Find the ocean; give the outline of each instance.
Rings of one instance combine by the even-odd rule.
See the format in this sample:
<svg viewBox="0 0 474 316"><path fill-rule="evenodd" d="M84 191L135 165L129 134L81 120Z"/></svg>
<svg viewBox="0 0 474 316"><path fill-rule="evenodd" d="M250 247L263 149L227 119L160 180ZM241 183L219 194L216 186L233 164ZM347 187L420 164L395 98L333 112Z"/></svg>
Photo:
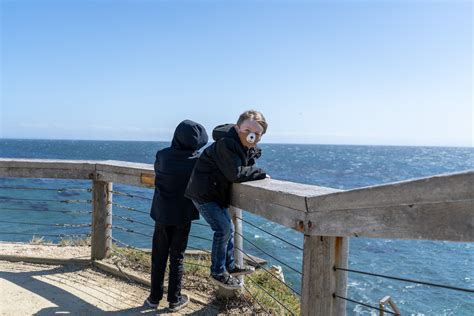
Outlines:
<svg viewBox="0 0 474 316"><path fill-rule="evenodd" d="M329 145L262 144L263 154L258 163L272 178L276 179L343 189L350 189L439 174L456 172L474 169L474 148ZM419 241L361 238L350 238L349 266L353 269L474 289L474 244L434 241ZM90 214L77 213L43 212L49 210L59 210L90 211L90 205L85 203L63 203L36 200L90 200L92 194L84 190L90 187L90 181L55 180L49 179L16 179L0 178L0 240L5 241L29 241L31 236L8 234L1 233L73 234L88 233L88 227L52 227L2 223L1 221L22 221L48 223L64 223L85 224L90 223ZM474 294L349 273L348 298L377 306L380 299L388 294L392 297L404 315L474 315ZM165 142L105 141L53 140L26 140L0 139L0 157L96 160L118 160L153 164L156 151L169 145ZM302 251L270 236L258 229L244 223L244 235L254 244L294 269L289 269L244 241L244 249L252 254L268 260L270 264L282 265L286 281L299 291L302 277L295 270L301 271ZM114 190L146 198L136 198L114 195L114 202L146 213L135 212L125 208L114 207L114 214L153 224L148 215L152 190L118 184L114 184ZM136 247L151 248L151 240L146 235L152 235L152 227L114 218L114 225L128 228L139 234L114 229L113 236L119 240ZM281 237L301 248L304 239L301 234L248 213L244 212L245 219L268 231ZM347 307L348 315L379 315L376 311L348 302ZM193 224L191 235L212 238L210 228ZM210 242L192 236L188 242L191 247L210 249ZM77 191L13 190L8 187L81 189ZM58 241L56 237L48 237L44 239Z"/></svg>

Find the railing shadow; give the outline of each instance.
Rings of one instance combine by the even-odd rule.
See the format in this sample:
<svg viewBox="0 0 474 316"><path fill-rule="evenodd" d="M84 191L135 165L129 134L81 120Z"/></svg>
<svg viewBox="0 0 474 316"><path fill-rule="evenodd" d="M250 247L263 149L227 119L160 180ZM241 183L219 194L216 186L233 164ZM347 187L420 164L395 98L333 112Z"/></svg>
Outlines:
<svg viewBox="0 0 474 316"><path fill-rule="evenodd" d="M23 289L35 294L58 306L43 308L32 315L51 315L59 313L63 313L91 315L115 314L126 315L134 315L154 312L147 309L143 306L119 311L109 312L105 311L64 289L46 282L37 277L46 278L53 281L58 281L47 277L64 273L72 273L84 270L84 266L74 265L69 266L62 266L50 269L49 267L39 271L15 272L0 271L0 278L10 282ZM90 296L91 294L87 292L87 286L73 285L74 290L82 292ZM26 302L17 301L18 305ZM112 305L109 303L102 301L102 303ZM95 299L101 301L98 297ZM27 295L24 300L28 299Z"/></svg>

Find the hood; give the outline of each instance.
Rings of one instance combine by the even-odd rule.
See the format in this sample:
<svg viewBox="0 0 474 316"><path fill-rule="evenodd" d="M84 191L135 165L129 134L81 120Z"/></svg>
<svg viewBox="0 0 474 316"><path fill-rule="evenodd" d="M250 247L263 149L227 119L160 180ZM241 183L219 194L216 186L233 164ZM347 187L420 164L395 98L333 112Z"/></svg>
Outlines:
<svg viewBox="0 0 474 316"><path fill-rule="evenodd" d="M225 124L219 125L215 127L212 133L212 138L213 136L214 141L216 141L226 136L229 132L235 125L236 124L228 123L230 124Z"/></svg>
<svg viewBox="0 0 474 316"><path fill-rule="evenodd" d="M177 126L174 135L171 146L172 148L182 150L191 150L195 151L207 144L208 140L208 136L204 127L200 124L196 122L189 120L184 120Z"/></svg>

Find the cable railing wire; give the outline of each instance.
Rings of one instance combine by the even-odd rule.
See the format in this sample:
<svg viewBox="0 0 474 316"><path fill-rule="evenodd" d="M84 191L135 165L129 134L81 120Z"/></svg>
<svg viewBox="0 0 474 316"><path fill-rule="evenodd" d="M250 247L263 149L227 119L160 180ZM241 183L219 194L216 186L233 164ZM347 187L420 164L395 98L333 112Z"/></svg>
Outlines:
<svg viewBox="0 0 474 316"><path fill-rule="evenodd" d="M269 296L281 306L290 313L290 314L295 315L291 310L282 303L270 293L268 291L249 276L247 276L246 279L251 281L265 293Z"/></svg>
<svg viewBox="0 0 474 316"><path fill-rule="evenodd" d="M26 201L45 202L65 203L85 203L89 204L92 203L92 200L62 200L44 199L24 198L19 198L5 197L1 196L0 199L0 200L11 201Z"/></svg>
<svg viewBox="0 0 474 316"><path fill-rule="evenodd" d="M255 260L254 258L241 249L237 247L234 246L234 248L241 252L246 256L258 266L268 274L283 285L299 296L302 294L290 286L280 279L275 275L269 271Z"/></svg>
<svg viewBox="0 0 474 316"><path fill-rule="evenodd" d="M91 224L80 224L60 223L44 223L32 222L14 221L10 221L0 220L0 223L16 224L29 225L38 225L42 226L59 227L91 227Z"/></svg>
<svg viewBox="0 0 474 316"><path fill-rule="evenodd" d="M114 190L109 192L111 192L111 193L132 198L138 198L148 200L153 200L152 198L143 196L137 195L132 194L119 191Z"/></svg>
<svg viewBox="0 0 474 316"><path fill-rule="evenodd" d="M130 245L113 237L110 237L115 243L120 244L126 247L127 248L135 250L149 255L150 253L143 250ZM252 281L268 295L278 303L284 307L287 311L294 315L294 313L289 310L286 306L280 302L272 295L267 291L260 286L259 284L252 280ZM185 260L184 263L191 265L207 268L209 268L209 266L191 262ZM252 298L256 300L262 309L266 310L256 297L252 295L252 294L247 288L247 290L252 297ZM197 250L201 250L210 253L210 251L190 246L187 247L193 249ZM122 256L123 258L128 259L120 253L116 251L112 250L113 252L118 254Z"/></svg>
<svg viewBox="0 0 474 316"><path fill-rule="evenodd" d="M115 238L111 236L110 235L111 240L116 243L120 244L126 247L127 248L135 249L135 250L148 254L150 253L143 250L132 246Z"/></svg>
<svg viewBox="0 0 474 316"><path fill-rule="evenodd" d="M43 209L27 208L0 208L0 210L5 211L27 211L46 212L52 212L68 214L92 214L92 211L83 211L77 210L79 211L58 210Z"/></svg>
<svg viewBox="0 0 474 316"><path fill-rule="evenodd" d="M374 306L358 301L345 297L337 295L338 294L333 294L333 296L350 302L367 307L374 310L382 311L389 314L396 315L401 315L394 312Z"/></svg>
<svg viewBox="0 0 474 316"><path fill-rule="evenodd" d="M198 236L193 234L189 234L189 238L190 237L194 238L208 241L212 242L214 240L204 237Z"/></svg>
<svg viewBox="0 0 474 316"><path fill-rule="evenodd" d="M131 211L144 214L149 215L149 212L147 212L131 207L126 206L118 203L112 202L111 204L114 206Z"/></svg>
<svg viewBox="0 0 474 316"><path fill-rule="evenodd" d="M135 231L131 229L120 226L114 225L112 225L112 229L113 228L129 233L131 233L147 237L151 238L154 236L147 234L146 234L139 232Z"/></svg>
<svg viewBox="0 0 474 316"><path fill-rule="evenodd" d="M247 291L252 299L255 300L260 307L261 308L266 312L264 313L270 314L269 312L257 298L256 295L253 294L245 285L246 284L242 284L243 288Z"/></svg>
<svg viewBox="0 0 474 316"><path fill-rule="evenodd" d="M112 241L116 242L114 243L120 244L126 247L127 248L144 253L148 255L150 255L150 252L148 252L130 245L117 239L113 237L111 237ZM195 263L190 262L185 260L184 262L191 265L199 266L207 268L209 268L209 266L207 266ZM115 253L117 253L123 256L124 257L122 258L128 259L125 257L123 255L116 251L112 250Z"/></svg>
<svg viewBox="0 0 474 316"><path fill-rule="evenodd" d="M24 190L43 191L47 191L66 192L74 192L72 191L79 192L92 192L91 188L84 189L80 188L50 188L30 187L16 187L4 186L0 186L0 189L11 190Z"/></svg>
<svg viewBox="0 0 474 316"><path fill-rule="evenodd" d="M285 286L291 290L293 292L299 296L301 296L301 294L290 286L281 280L276 276L269 271L258 263L256 260L247 253L241 249L237 247L235 247L237 250L241 252L247 257L254 262L257 266L261 266L262 269L267 273L280 282ZM285 264L279 260L268 254L264 251L250 242L244 237L240 234L236 232L235 233L241 236L245 240L255 246L256 248L265 253L274 259L288 267L296 272L301 274L302 273L298 271ZM207 238L193 235L190 234L190 237L192 237L209 241L213 241L212 240Z"/></svg>
<svg viewBox="0 0 474 316"><path fill-rule="evenodd" d="M114 218L118 218L122 220L129 221L127 222L135 223L146 226L150 227L154 227L154 225L150 224L140 221L134 219L119 215L115 215L115 214L111 216Z"/></svg>
<svg viewBox="0 0 474 316"><path fill-rule="evenodd" d="M299 250L303 251L303 248L290 242L262 228L257 225L250 222L240 217L236 216L237 219L241 220L246 223L253 227L258 229L275 238Z"/></svg>
<svg viewBox="0 0 474 316"><path fill-rule="evenodd" d="M211 251L196 247L192 246L189 246L188 244L187 248L195 250L197 250L205 252L209 254L211 254Z"/></svg>
<svg viewBox="0 0 474 316"><path fill-rule="evenodd" d="M393 280L402 281L413 283L430 286L447 289L466 292L470 293L474 293L474 289L463 288L440 284L429 282L416 280L412 279L397 277L374 273L357 270L336 267L333 269L338 270L345 271L366 275L380 277Z"/></svg>
<svg viewBox="0 0 474 316"><path fill-rule="evenodd" d="M78 237L85 236L90 237L91 235L90 233L74 234L52 234L36 233L32 233L14 232L10 232L0 231L0 235L22 235L29 236L48 237L55 237L59 238L70 237Z"/></svg>
<svg viewBox="0 0 474 316"><path fill-rule="evenodd" d="M302 275L302 272L294 268L283 262L279 259L270 254L259 247L248 239L243 236L244 235L237 232L234 233L242 237L243 239L244 240L263 253L286 267L299 274L300 275Z"/></svg>

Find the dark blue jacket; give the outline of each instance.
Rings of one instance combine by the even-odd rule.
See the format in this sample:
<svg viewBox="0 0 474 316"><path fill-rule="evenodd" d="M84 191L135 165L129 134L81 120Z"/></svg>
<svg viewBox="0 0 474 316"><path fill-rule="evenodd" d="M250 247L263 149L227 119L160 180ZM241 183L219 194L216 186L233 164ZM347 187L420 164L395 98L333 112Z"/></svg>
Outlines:
<svg viewBox="0 0 474 316"><path fill-rule="evenodd" d="M195 122L189 120L185 120L178 125L175 131L171 146L157 152L154 166L155 172L155 188L150 216L158 223L166 225L181 225L189 222L193 220L199 219L199 214L190 200L184 197L185 190L194 166L198 158L197 151L208 143L208 136L203 126Z"/></svg>

